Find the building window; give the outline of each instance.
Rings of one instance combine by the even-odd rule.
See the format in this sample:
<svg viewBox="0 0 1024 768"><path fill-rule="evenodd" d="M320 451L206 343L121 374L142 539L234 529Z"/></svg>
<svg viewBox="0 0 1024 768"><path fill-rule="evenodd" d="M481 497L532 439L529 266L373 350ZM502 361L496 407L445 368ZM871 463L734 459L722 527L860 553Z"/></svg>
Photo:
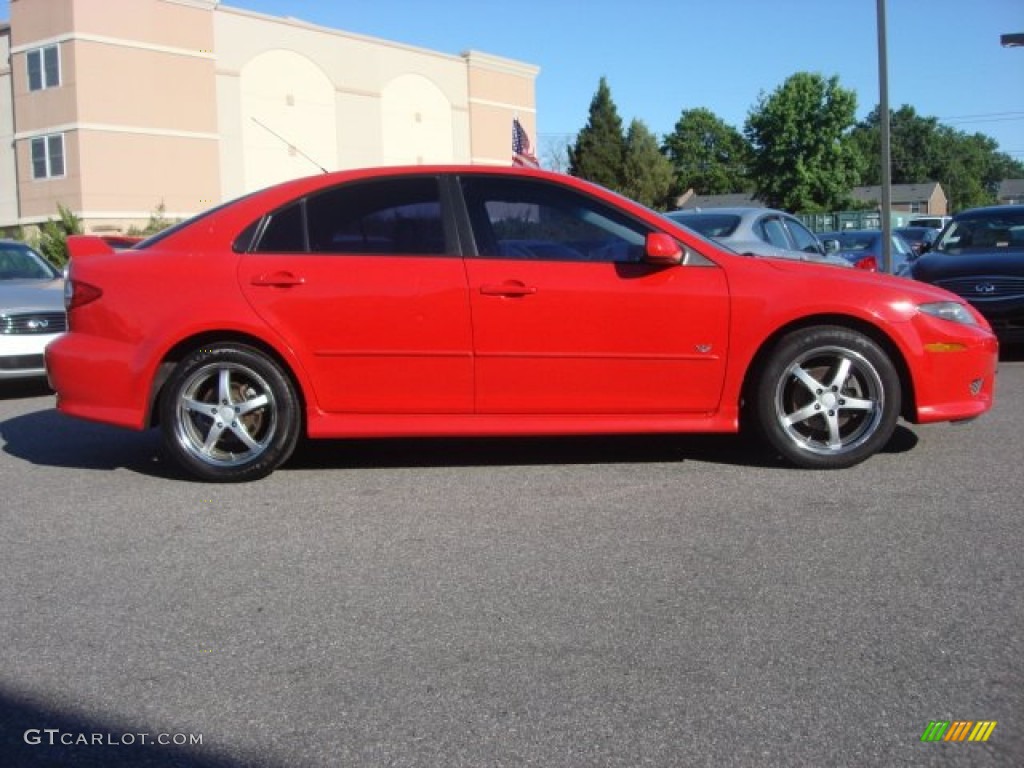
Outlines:
<svg viewBox="0 0 1024 768"><path fill-rule="evenodd" d="M64 176L65 172L64 151L64 138L63 133L31 139L31 151L33 174L33 179L40 179Z"/></svg>
<svg viewBox="0 0 1024 768"><path fill-rule="evenodd" d="M60 86L60 64L59 49L57 45L53 45L30 50L26 53L28 74L28 86L30 91L35 91Z"/></svg>

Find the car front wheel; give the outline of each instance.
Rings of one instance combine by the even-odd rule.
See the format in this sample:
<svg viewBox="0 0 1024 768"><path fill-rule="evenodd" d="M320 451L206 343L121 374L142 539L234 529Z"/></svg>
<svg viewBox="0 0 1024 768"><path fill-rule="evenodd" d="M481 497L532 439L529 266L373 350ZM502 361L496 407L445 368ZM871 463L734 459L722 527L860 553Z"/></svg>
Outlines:
<svg viewBox="0 0 1024 768"><path fill-rule="evenodd" d="M293 383L276 362L258 350L244 345L223 344L205 347L192 352L176 366L163 390L160 402L161 425L166 449L186 471L206 481L233 482L253 480L266 476L288 459L295 448L300 433L300 409Z"/></svg>
<svg viewBox="0 0 1024 768"><path fill-rule="evenodd" d="M826 326L796 330L782 338L757 381L755 397L756 420L768 443L787 460L801 467L828 469L845 468L861 462L885 446L894 432L901 409L901 389L898 375L889 357L873 340L862 334L845 328Z"/></svg>

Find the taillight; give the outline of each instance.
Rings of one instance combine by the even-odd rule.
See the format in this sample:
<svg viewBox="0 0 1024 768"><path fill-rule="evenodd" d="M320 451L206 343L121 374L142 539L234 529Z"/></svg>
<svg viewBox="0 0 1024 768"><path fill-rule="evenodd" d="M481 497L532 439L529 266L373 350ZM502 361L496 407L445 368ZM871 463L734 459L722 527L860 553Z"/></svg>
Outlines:
<svg viewBox="0 0 1024 768"><path fill-rule="evenodd" d="M872 254L859 260L855 264L856 268L869 271L877 271L877 260Z"/></svg>
<svg viewBox="0 0 1024 768"><path fill-rule="evenodd" d="M101 297L102 293L101 289L90 284L71 279L66 279L64 287L64 302L66 310L70 310L79 307L83 306L96 300Z"/></svg>

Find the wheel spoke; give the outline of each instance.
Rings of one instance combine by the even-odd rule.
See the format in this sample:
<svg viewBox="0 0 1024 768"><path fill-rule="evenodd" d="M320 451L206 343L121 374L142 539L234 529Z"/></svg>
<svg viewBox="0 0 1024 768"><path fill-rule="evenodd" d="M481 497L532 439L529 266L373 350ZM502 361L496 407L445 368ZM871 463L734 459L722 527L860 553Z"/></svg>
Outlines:
<svg viewBox="0 0 1024 768"><path fill-rule="evenodd" d="M209 415L212 407L210 403L197 400L193 398L182 398L182 406L188 411L195 413L203 413Z"/></svg>
<svg viewBox="0 0 1024 768"><path fill-rule="evenodd" d="M816 408L816 403L811 403L794 412L785 416L782 422L788 427L806 421L811 418L821 415L820 408Z"/></svg>
<svg viewBox="0 0 1024 768"><path fill-rule="evenodd" d="M224 424L219 422L213 422L205 438L202 450L203 453L209 456L211 455L226 428Z"/></svg>
<svg viewBox="0 0 1024 768"><path fill-rule="evenodd" d="M235 404L236 413L240 416L245 415L259 409L266 407L271 402L267 394L263 394L251 399L241 401Z"/></svg>
<svg viewBox="0 0 1024 768"><path fill-rule="evenodd" d="M806 370L800 366L796 366L791 371L792 375L808 389L813 394L823 387L822 383L816 379Z"/></svg>
<svg viewBox="0 0 1024 768"><path fill-rule="evenodd" d="M869 399L843 397L842 410L865 411L873 411L877 406L876 402Z"/></svg>
<svg viewBox="0 0 1024 768"><path fill-rule="evenodd" d="M825 418L828 428L829 436L827 446L833 450L837 450L843 447L843 441L840 429L840 423L837 411L833 411L826 414Z"/></svg>
<svg viewBox="0 0 1024 768"><path fill-rule="evenodd" d="M835 374L829 386L835 391L841 391L850 373L853 363L849 358L844 357L840 360Z"/></svg>
<svg viewBox="0 0 1024 768"><path fill-rule="evenodd" d="M245 425L242 421L236 421L230 425L231 432L251 451L255 451L264 447L250 435Z"/></svg>
<svg viewBox="0 0 1024 768"><path fill-rule="evenodd" d="M224 367L219 370L218 383L218 399L221 404L229 404L232 402L231 391L231 372L229 368Z"/></svg>

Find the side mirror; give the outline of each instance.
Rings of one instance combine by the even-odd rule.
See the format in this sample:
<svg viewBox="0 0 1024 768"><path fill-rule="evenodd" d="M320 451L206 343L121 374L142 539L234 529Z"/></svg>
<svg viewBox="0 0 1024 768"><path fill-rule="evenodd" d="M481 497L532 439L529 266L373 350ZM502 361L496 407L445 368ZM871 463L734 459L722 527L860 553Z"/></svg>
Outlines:
<svg viewBox="0 0 1024 768"><path fill-rule="evenodd" d="M644 255L644 262L648 264L665 266L680 265L683 260L683 250L674 238L664 233L658 232L651 232L646 237Z"/></svg>
<svg viewBox="0 0 1024 768"><path fill-rule="evenodd" d="M822 241L826 254L838 252L840 248L840 242L836 239L827 239Z"/></svg>

